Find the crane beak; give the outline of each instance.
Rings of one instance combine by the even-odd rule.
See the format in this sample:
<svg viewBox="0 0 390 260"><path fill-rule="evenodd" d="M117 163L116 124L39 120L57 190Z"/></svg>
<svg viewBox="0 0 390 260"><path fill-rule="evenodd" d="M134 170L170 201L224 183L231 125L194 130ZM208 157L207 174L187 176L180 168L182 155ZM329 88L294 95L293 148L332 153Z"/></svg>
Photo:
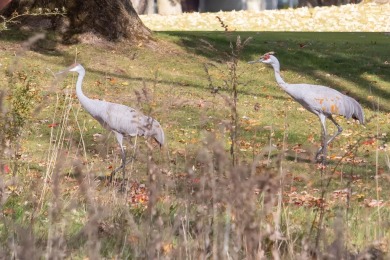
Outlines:
<svg viewBox="0 0 390 260"><path fill-rule="evenodd" d="M71 71L78 65L80 64L77 63L75 63L73 64L67 68L56 73L54 74L56 75L65 74Z"/></svg>
<svg viewBox="0 0 390 260"><path fill-rule="evenodd" d="M66 70L62 70L54 74L57 75L55 76L60 75L66 73L70 72L69 71L69 69L64 69Z"/></svg>
<svg viewBox="0 0 390 260"><path fill-rule="evenodd" d="M250 64L261 63L263 60L263 58L260 58L260 59L252 61L249 61L248 64Z"/></svg>
<svg viewBox="0 0 390 260"><path fill-rule="evenodd" d="M70 71L67 69L63 70L62 70L56 73L53 73L53 75L56 80L60 80L66 76L66 74Z"/></svg>

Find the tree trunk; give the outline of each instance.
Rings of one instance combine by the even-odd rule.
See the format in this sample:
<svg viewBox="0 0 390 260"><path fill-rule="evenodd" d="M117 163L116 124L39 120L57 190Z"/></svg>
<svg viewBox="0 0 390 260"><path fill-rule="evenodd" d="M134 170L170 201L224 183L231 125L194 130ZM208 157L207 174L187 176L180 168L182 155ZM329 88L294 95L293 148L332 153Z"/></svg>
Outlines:
<svg viewBox="0 0 390 260"><path fill-rule="evenodd" d="M244 7L245 2L242 0L220 0L216 1L200 0L200 8L199 8L201 12L218 12L222 10L223 11L242 10Z"/></svg>
<svg viewBox="0 0 390 260"><path fill-rule="evenodd" d="M258 12L262 10L261 7L261 0L248 0L247 3L247 10L255 12Z"/></svg>
<svg viewBox="0 0 390 260"><path fill-rule="evenodd" d="M143 14L145 12L147 5L147 4L146 0L131 0L133 8L134 8L138 15L139 14Z"/></svg>
<svg viewBox="0 0 390 260"><path fill-rule="evenodd" d="M182 11L185 12L198 12L199 10L199 0L182 0L181 3L182 7Z"/></svg>
<svg viewBox="0 0 390 260"><path fill-rule="evenodd" d="M99 35L109 40L115 41L125 39L137 42L145 42L150 40L152 35L151 31L143 24L133 7L131 0L85 0L81 1L75 0L36 0L32 1L26 0L13 0L10 5L1 13L6 16L10 16L13 12L24 13L26 9L33 12L39 8L43 9L48 8L52 10L55 8L61 9L62 7L66 8L69 25L64 35L65 42L74 39L74 36L80 33L91 32ZM41 17L47 19L47 17Z"/></svg>
<svg viewBox="0 0 390 260"><path fill-rule="evenodd" d="M154 0L147 0L147 8L145 14L154 14L155 12L155 5Z"/></svg>
<svg viewBox="0 0 390 260"><path fill-rule="evenodd" d="M137 13L137 14L141 15L142 14L153 14L154 12L154 0L131 0L133 6Z"/></svg>
<svg viewBox="0 0 390 260"><path fill-rule="evenodd" d="M177 15L182 13L182 11L181 2L178 0L157 0L158 13L162 15Z"/></svg>
<svg viewBox="0 0 390 260"><path fill-rule="evenodd" d="M266 10L273 10L277 9L277 7L278 1L276 0L268 0L264 1L266 2Z"/></svg>

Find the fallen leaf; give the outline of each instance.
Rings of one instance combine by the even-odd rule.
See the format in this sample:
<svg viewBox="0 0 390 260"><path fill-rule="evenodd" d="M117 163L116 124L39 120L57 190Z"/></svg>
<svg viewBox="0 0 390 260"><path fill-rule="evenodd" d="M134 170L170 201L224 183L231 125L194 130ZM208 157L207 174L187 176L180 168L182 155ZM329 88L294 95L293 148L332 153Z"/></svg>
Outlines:
<svg viewBox="0 0 390 260"><path fill-rule="evenodd" d="M164 244L162 248L164 253L164 254L168 254L172 251L173 245L172 243L166 243L168 244Z"/></svg>
<svg viewBox="0 0 390 260"><path fill-rule="evenodd" d="M376 139L375 138L371 138L362 142L364 143L362 144L367 145L374 145L376 143Z"/></svg>

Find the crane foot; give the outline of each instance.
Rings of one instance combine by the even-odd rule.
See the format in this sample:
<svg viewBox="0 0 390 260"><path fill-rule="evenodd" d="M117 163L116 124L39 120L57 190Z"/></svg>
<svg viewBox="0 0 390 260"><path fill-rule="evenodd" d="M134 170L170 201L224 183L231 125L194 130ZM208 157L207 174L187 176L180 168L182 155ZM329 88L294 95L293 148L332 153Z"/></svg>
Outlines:
<svg viewBox="0 0 390 260"><path fill-rule="evenodd" d="M324 165L326 164L326 154L323 153L321 148L317 153L315 157L315 162Z"/></svg>
<svg viewBox="0 0 390 260"><path fill-rule="evenodd" d="M126 191L126 182L124 179L121 183L119 190L120 193L125 193Z"/></svg>

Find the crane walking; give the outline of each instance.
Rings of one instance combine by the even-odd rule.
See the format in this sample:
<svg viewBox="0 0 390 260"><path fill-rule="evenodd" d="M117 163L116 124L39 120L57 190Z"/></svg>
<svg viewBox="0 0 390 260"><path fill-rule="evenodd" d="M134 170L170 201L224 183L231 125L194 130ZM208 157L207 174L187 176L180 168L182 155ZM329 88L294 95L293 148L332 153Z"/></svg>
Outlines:
<svg viewBox="0 0 390 260"><path fill-rule="evenodd" d="M85 75L85 70L81 64L74 64L67 69L56 74L60 74L66 72L78 72L78 78L76 84L76 93L79 100L84 109L105 128L110 131L113 131L121 149L122 161L122 165L113 171L110 176L110 181L112 181L115 173L121 169L123 170L123 182L125 179L125 173L126 157L123 145L123 138L128 136L132 137L137 136L152 137L160 144L160 148L164 143L164 132L159 122L152 118L144 115L140 112L134 109L124 105L99 100L95 99L91 99L84 95L82 88L83 79Z"/></svg>
<svg viewBox="0 0 390 260"><path fill-rule="evenodd" d="M280 87L296 101L309 111L318 116L322 126L322 139L321 146L318 151L315 158L318 162L321 153L324 160L327 145L331 143L343 130L341 126L336 122L332 115L342 115L348 119L352 118L357 120L364 125L364 113L360 104L354 99L326 86L306 84L287 84L282 78L280 74L280 65L278 60L274 55L273 57L274 52L268 52L256 60L247 62L251 64L256 63L261 63L270 64L274 69L276 81ZM326 117L333 122L337 128L337 132L326 141L327 132L326 129Z"/></svg>

